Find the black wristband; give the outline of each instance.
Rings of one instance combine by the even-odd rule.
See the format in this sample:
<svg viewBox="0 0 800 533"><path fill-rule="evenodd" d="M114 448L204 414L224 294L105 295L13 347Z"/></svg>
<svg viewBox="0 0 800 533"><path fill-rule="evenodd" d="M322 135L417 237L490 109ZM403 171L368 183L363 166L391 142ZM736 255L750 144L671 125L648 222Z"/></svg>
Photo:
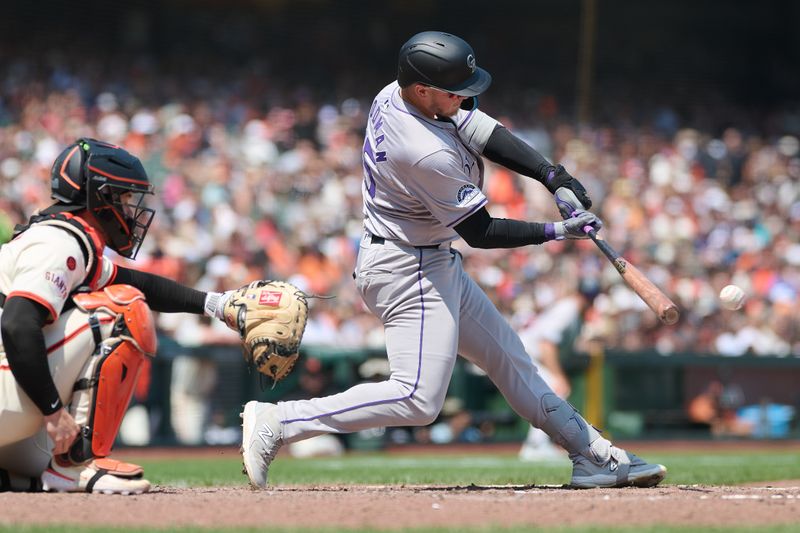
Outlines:
<svg viewBox="0 0 800 533"><path fill-rule="evenodd" d="M40 408L44 416L47 416L56 412L64 407L64 406L59 397L56 397L56 400L47 404L47 408L45 409Z"/></svg>

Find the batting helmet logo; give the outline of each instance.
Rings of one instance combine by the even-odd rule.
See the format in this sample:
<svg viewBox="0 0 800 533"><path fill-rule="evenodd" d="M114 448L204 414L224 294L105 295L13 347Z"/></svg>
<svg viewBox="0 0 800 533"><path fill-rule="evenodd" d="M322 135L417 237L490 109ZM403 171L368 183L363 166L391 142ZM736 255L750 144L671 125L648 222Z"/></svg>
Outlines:
<svg viewBox="0 0 800 533"><path fill-rule="evenodd" d="M477 67L475 57L471 54L469 54L466 59L467 61L467 65L472 73L474 73L475 72Z"/></svg>

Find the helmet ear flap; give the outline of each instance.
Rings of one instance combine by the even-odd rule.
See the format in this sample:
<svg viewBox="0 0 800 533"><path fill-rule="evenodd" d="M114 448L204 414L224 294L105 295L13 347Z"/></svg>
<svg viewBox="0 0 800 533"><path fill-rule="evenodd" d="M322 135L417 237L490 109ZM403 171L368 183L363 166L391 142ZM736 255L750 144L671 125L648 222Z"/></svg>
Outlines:
<svg viewBox="0 0 800 533"><path fill-rule="evenodd" d="M464 99L460 105L460 108L467 111L472 111L478 107L478 96L471 96L473 97L468 97Z"/></svg>
<svg viewBox="0 0 800 533"><path fill-rule="evenodd" d="M86 178L84 170L84 165L87 155L79 141L65 148L56 159L51 170L51 197L64 203L86 205Z"/></svg>

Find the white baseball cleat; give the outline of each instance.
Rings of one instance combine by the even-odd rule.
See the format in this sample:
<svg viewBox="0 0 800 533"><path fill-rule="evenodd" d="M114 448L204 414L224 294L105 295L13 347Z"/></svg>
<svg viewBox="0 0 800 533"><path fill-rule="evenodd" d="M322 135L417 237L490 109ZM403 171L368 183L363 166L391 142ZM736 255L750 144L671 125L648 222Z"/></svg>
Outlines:
<svg viewBox="0 0 800 533"><path fill-rule="evenodd" d="M269 467L283 443L281 426L276 405L254 401L247 402L242 413L243 441L241 450L243 457L244 468L252 486L256 488L265 488L267 484Z"/></svg>
<svg viewBox="0 0 800 533"><path fill-rule="evenodd" d="M608 488L632 486L641 487L654 487L665 478L667 471L665 466L658 464L650 464L635 455L620 448L612 446L609 460L602 465L598 465L582 455L572 455L573 469L571 488Z"/></svg>
<svg viewBox="0 0 800 533"><path fill-rule="evenodd" d="M53 460L41 476L42 486L43 491L62 492L83 492L127 495L140 494L150 491L151 483L139 475L131 477L123 477L112 474L107 469L99 467L94 461L84 465L75 465L63 466Z"/></svg>

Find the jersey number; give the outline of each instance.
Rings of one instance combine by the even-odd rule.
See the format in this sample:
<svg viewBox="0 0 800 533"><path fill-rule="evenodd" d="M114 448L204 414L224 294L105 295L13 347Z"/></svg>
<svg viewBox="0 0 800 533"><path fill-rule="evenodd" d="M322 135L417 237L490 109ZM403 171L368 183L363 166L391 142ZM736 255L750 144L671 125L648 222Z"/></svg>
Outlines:
<svg viewBox="0 0 800 533"><path fill-rule="evenodd" d="M374 165L375 161L374 153L368 138L365 138L363 150L366 157L363 160L363 164L365 172L365 185L371 198L375 198L376 188L376 183L371 170L367 162L366 156Z"/></svg>
<svg viewBox="0 0 800 533"><path fill-rule="evenodd" d="M365 138L364 146L363 149L364 153L374 165L378 163L387 161L387 151L374 151L370 143L368 138ZM371 197L374 198L375 196L376 183L374 177L368 164L366 158L364 158L365 177L367 190ZM376 138L376 145L380 145L386 137L382 134Z"/></svg>

